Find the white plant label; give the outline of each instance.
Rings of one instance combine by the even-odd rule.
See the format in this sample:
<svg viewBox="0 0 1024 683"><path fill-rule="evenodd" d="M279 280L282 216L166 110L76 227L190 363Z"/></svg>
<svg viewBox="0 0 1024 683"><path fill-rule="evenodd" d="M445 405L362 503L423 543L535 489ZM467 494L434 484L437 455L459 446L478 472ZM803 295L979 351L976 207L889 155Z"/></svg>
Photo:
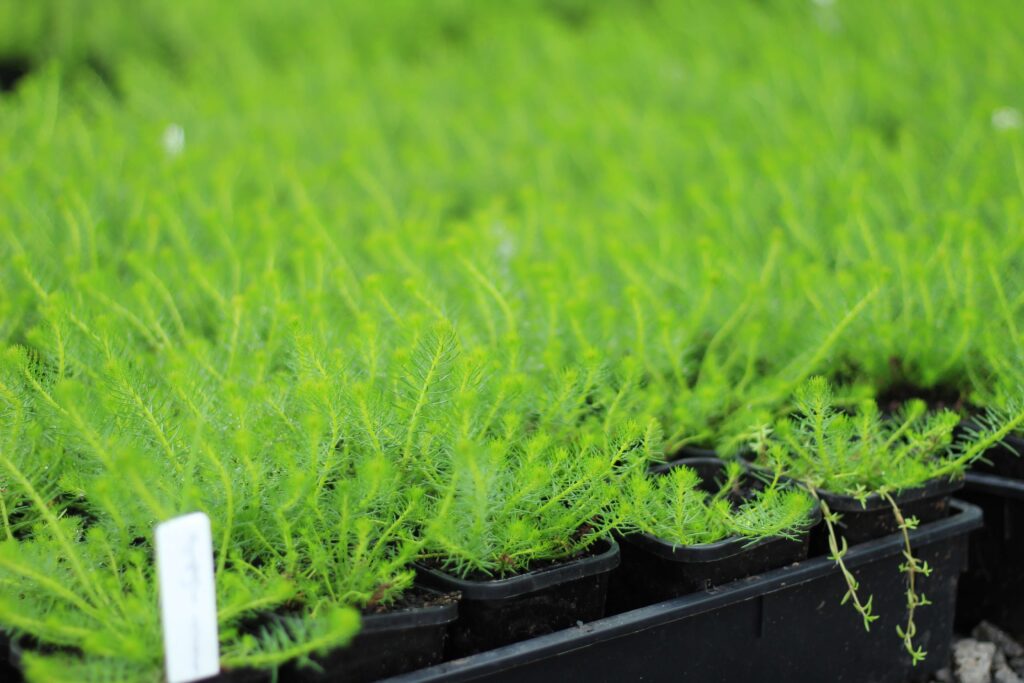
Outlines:
<svg viewBox="0 0 1024 683"><path fill-rule="evenodd" d="M155 532L157 570L167 683L186 683L219 674L219 648L212 538L209 518L202 511L178 517L157 525Z"/></svg>

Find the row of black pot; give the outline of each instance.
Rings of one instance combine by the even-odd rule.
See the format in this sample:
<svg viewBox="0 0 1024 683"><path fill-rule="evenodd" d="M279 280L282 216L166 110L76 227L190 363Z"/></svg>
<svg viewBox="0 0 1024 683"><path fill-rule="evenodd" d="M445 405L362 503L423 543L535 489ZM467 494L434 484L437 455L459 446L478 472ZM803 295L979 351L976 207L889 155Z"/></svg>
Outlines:
<svg viewBox="0 0 1024 683"><path fill-rule="evenodd" d="M579 623L597 620L604 615L609 575L620 563L619 545L613 540L599 541L587 556L508 578L492 580L464 580L434 568L418 565L416 586L404 597L404 604L416 605L362 616L360 631L349 645L323 654L314 654L308 661L290 663L277 672L242 669L225 670L211 681L222 683L262 683L269 680L307 682L338 680L355 683L374 681L460 657L560 630ZM18 680L24 652L38 646L32 638L9 638L0 630L0 644L9 654L1 680ZM270 615L251 625L253 630L274 617Z"/></svg>
<svg viewBox="0 0 1024 683"><path fill-rule="evenodd" d="M454 683L462 681L501 683L560 683L569 679L597 683L642 680L648 683L676 683L681 680L739 683L774 681L906 683L925 680L948 663L951 651L957 581L966 564L968 536L983 525L979 508L953 499L948 516L909 531L915 556L932 568L928 576L918 576L918 589L928 596L930 604L918 614L915 644L929 652L926 661L915 666L895 633L905 620L906 586L898 577L905 560L902 534L892 534L849 547L843 562L854 575L864 595L871 594L878 618L867 631L859 615L840 599L847 586L831 557L822 555L740 579L552 633L395 677L389 683Z"/></svg>
<svg viewBox="0 0 1024 683"><path fill-rule="evenodd" d="M1017 639L1024 642L1024 437L1009 434L1002 442L987 449L982 459L973 464L957 494L959 498L976 506L983 513L984 526L970 535L966 572L959 583L956 610L956 626L962 632L968 632L982 620L994 623ZM942 518L947 498L931 497L926 490L916 490L901 497L901 507L906 515L915 515L925 520ZM867 522L842 530L850 543L860 542L893 526L894 520L886 505L876 500L877 529ZM677 455L680 459L704 458L715 455L712 449L686 448ZM848 500L838 499L827 494L822 495L831 508L849 518ZM979 430L979 424L968 418L957 427L958 435ZM862 528L868 535L861 535Z"/></svg>
<svg viewBox="0 0 1024 683"><path fill-rule="evenodd" d="M361 631L350 645L312 659L313 666L290 665L280 672L279 680L324 680L373 681L500 647L667 600L705 591L826 553L827 540L821 524L802 535L797 541L774 538L750 544L739 538L681 548L649 535L633 535L601 542L587 556L508 578L489 580L463 580L432 567L417 567L417 595L421 606L364 616ZM892 534L898 530L889 503L875 496L862 503L849 497L819 492L830 508L841 514L840 531L851 545ZM906 515L915 515L923 525L949 515L951 494L960 484L941 481L903 493L895 499ZM693 467L708 487L721 477L723 464L718 459L701 452L701 457L679 459L658 468L664 470L683 464ZM267 677L264 672L235 670L222 673L224 681L255 681ZM15 645L11 661L17 666L20 653Z"/></svg>
<svg viewBox="0 0 1024 683"><path fill-rule="evenodd" d="M828 542L818 526L820 510L812 527L796 540L772 538L752 544L737 538L683 547L646 534L623 536L598 543L588 555L511 577L487 580L461 579L433 567L417 566L417 586L440 595L460 595L458 603L424 607L394 614L365 616L363 629L352 645L315 660L320 669L291 669L285 672L285 680L329 680L368 681L407 672L445 660L455 660L566 629L680 596L710 590L734 581L805 560L809 554L824 554ZM842 517L842 534L853 544L892 534L898 530L889 505L880 498L869 498L865 505L852 498L822 492L822 496ZM943 481L904 493L895 500L906 512L926 523L948 515L950 494L958 485ZM716 457L681 459L660 467L664 471L683 464L695 469L708 490L724 477L724 464ZM756 488L757 480L748 474L743 489Z"/></svg>
<svg viewBox="0 0 1024 683"><path fill-rule="evenodd" d="M457 604L419 608L395 615L371 615L365 618L363 630L353 644L317 661L323 671L297 670L286 678L297 680L374 680L445 660L458 659L561 630L684 595L710 590L734 581L805 560L809 554L822 555L828 546L818 511L813 526L796 540L770 538L751 544L739 538L681 547L647 534L621 536L597 544L587 556L506 578L483 580L458 578L433 567L417 566L417 583L420 589L461 596ZM852 545L897 532L898 528L888 503L875 496L863 505L851 497L822 493L822 497L842 516L841 531ZM948 515L950 494L958 485L943 481L904 493L896 499L907 514L916 516L924 524ZM695 469L709 491L724 477L724 463L714 456L674 461L660 468L664 471L683 464ZM747 475L742 488L749 491L759 484L753 476ZM392 628L384 627L389 618Z"/></svg>
<svg viewBox="0 0 1024 683"><path fill-rule="evenodd" d="M600 620L397 677L394 683L424 683L438 681L559 681L581 676L591 681L647 680L652 681L703 680L875 681L897 683L926 679L949 660L958 578L966 566L968 535L983 524L979 508L950 499L962 483L942 480L895 496L903 513L918 517L921 525L909 534L917 556L933 569L918 581L931 602L926 613L917 615L920 629L914 643L930 651L926 663L914 666L895 633L905 617L905 588L899 566L904 562L902 537L889 503L875 495L863 503L852 498L819 491L831 508L842 515L838 530L851 544L845 561L867 594L872 594L880 619L869 633L842 597L846 589L839 571L827 553L827 530L817 524L796 541L772 538L753 544L735 539L679 548L654 537L642 535L620 537L621 565L610 573L606 616ZM664 471L681 464L695 468L706 484L721 478L722 462L704 454L655 468ZM757 486L753 477L739 488L749 490Z"/></svg>
<svg viewBox="0 0 1024 683"><path fill-rule="evenodd" d="M442 657L456 659L597 620L607 614L621 613L681 596L708 590L827 552L827 538L820 522L820 511L816 511L812 526L797 539L770 538L752 544L739 538L682 547L647 534L620 536L597 545L587 556L504 579L484 580L459 579L436 569L418 566L418 583L435 590L461 594L457 619L448 625L448 636ZM841 513L841 532L850 544L861 543L899 531L888 502L876 496L863 503L851 497L819 492L833 510ZM914 515L924 524L948 516L951 493L963 484L938 481L924 487L904 492L895 499L907 515ZM724 463L713 456L673 461L659 468L663 471L682 465L694 468L709 491L724 477ZM752 490L759 484L756 478L748 474L740 489Z"/></svg>

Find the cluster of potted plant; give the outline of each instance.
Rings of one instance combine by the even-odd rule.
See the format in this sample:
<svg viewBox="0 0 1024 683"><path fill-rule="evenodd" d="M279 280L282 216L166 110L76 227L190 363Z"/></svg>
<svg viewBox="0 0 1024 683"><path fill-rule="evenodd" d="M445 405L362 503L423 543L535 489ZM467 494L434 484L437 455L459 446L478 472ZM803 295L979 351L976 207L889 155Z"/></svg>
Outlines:
<svg viewBox="0 0 1024 683"><path fill-rule="evenodd" d="M968 0L915 5L913 21L889 3L813 3L794 8L658 2L423 3L404 5L257 0L228 7L200 0L69 3L39 0L29 8L0 4L0 541L0 654L31 680L160 681L164 664L154 550L156 524L198 510L212 521L222 677L370 680L558 634L596 621L752 585L758 575L815 565L834 579L858 629L899 617L893 655L920 664L935 596L916 537L959 513L953 494L985 508L986 527L972 548L968 606L996 609L1024 634L1019 535L1024 524L1023 287L1017 71L1005 67L1018 42L1012 1L980 9ZM901 559L889 574L904 603L878 605L851 556L870 544L899 541Z"/></svg>
<svg viewBox="0 0 1024 683"><path fill-rule="evenodd" d="M158 680L162 664L151 545L152 523L197 506L213 518L223 674L373 679L599 619L609 606L619 611L702 590L804 559L821 509L831 554L841 568L846 543L910 529L943 513L946 497L966 466L1019 425L1024 415L1005 415L952 441L959 417L914 403L888 417L869 404L852 414L838 411L825 380L814 378L797 392L794 416L755 433L748 459L662 462L665 440L657 420L636 421L636 410L616 411L637 397L602 385L605 370L591 361L548 378L544 373L500 373L445 325L425 325L409 338L364 342L367 355L346 356L301 336L272 349L288 370L262 386L243 381L269 362L260 353L237 360L230 377L215 377L202 350L169 347L161 360L176 371L156 386L144 381L139 360L112 352L114 320L86 323L56 304L35 337L52 356L11 349L3 358L5 482L0 578L18 591L4 593L0 619L13 636L14 661L32 678L45 680L93 670L98 677ZM907 549L908 621L902 636L914 655L915 610L927 601L914 591L914 576L928 571ZM869 625L872 607L847 571L849 597ZM512 340L497 358L513 358L519 345ZM389 367L391 375L373 375L373 363Z"/></svg>
<svg viewBox="0 0 1024 683"><path fill-rule="evenodd" d="M778 469L812 493L820 505L825 524L828 551L842 571L848 587L845 597L861 615L867 629L875 619L871 598L860 595L856 578L845 567L842 559L850 543L858 543L896 532L903 536L905 562L900 566L907 583L906 625L898 631L915 664L927 654L914 644L916 610L929 602L916 589L917 578L930 572L928 565L914 557L908 531L947 515L950 495L963 486L965 470L1024 423L1024 412L1002 415L986 430L978 430L954 442L954 432L962 418L948 409L930 413L923 400L908 401L893 415L883 415L873 400L863 403L851 412L839 411L827 380L817 376L800 388L795 397L796 417L783 419L759 431L751 445L754 455L753 466Z"/></svg>

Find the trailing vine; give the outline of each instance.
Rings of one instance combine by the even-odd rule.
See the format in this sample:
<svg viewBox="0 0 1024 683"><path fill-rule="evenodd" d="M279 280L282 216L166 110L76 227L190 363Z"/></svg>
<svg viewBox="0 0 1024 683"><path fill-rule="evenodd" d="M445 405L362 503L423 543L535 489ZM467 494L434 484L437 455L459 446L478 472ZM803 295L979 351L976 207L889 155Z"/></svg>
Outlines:
<svg viewBox="0 0 1024 683"><path fill-rule="evenodd" d="M848 549L846 540L835 529L841 516L830 508L820 491L848 496L865 504L870 495L876 495L889 505L904 545L899 571L906 577L906 622L896 630L914 666L925 659L927 653L915 643L917 610L931 603L919 590L919 580L931 572L930 566L913 555L909 533L919 526L916 517L904 517L897 501L897 492L919 487L942 478L962 477L965 468L991 446L1024 421L1024 411L1018 403L1001 412L992 412L979 429L954 441L953 433L961 418L949 409L929 412L923 401L909 401L891 415L883 415L874 401L863 401L852 410L839 410L829 381L814 376L795 392L795 414L749 432L757 466L782 472L805 486L820 503L828 536L829 556L841 570L847 589L840 602L849 603L862 618L866 631L879 616L873 612L872 597L861 599L859 582L843 561Z"/></svg>
<svg viewBox="0 0 1024 683"><path fill-rule="evenodd" d="M815 490L811 487L810 491L822 508L822 517L827 529L830 557L839 568L847 585L847 591L841 600L841 604L851 603L856 611L862 617L865 630L870 631L871 623L878 619L878 615L874 614L872 606L873 596L868 596L867 601L862 601L858 595L859 583L845 564L844 557L849 550L845 538L837 536L835 526L838 522L840 517L837 513L832 512L826 502L822 500Z"/></svg>
<svg viewBox="0 0 1024 683"><path fill-rule="evenodd" d="M907 577L906 603L907 607L906 626L897 626L897 632L903 641L905 649L911 657L915 666L926 658L926 652L919 646L915 646L913 640L917 632L915 615L918 608L931 604L925 595L919 592L917 582L918 576L928 577L932 571L928 563L917 558L913 554L910 542L910 532L918 527L918 520L914 517L904 517L897 503L888 491L883 491L879 494L889 503L900 530L904 544L903 556L905 561L900 565L900 569Z"/></svg>

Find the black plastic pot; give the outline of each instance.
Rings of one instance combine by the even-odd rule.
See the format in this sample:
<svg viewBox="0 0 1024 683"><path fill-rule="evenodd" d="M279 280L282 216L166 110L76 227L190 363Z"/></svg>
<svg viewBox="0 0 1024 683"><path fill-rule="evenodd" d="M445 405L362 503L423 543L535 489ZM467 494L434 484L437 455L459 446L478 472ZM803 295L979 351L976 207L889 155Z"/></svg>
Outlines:
<svg viewBox="0 0 1024 683"><path fill-rule="evenodd" d="M314 666L291 663L282 670L282 680L299 682L342 681L349 683L367 682L433 665L442 661L448 628L458 617L457 597L452 597L448 602L363 616L360 631L348 645L322 655L315 655L310 658ZM442 596L432 590L420 589L436 600Z"/></svg>
<svg viewBox="0 0 1024 683"><path fill-rule="evenodd" d="M685 446L676 451L667 458L665 462L652 465L650 469L654 471L669 465L696 459L721 459L718 453L714 448L704 447ZM747 462L754 460L756 454L744 445L735 453L734 457Z"/></svg>
<svg viewBox="0 0 1024 683"><path fill-rule="evenodd" d="M669 459L669 462L698 458L718 458L718 454L714 448L710 447L684 446L673 454Z"/></svg>
<svg viewBox="0 0 1024 683"><path fill-rule="evenodd" d="M353 683L369 682L436 664L442 660L448 626L456 620L458 613L457 596L445 596L428 589L417 589L427 605L363 616L360 631L347 646L319 655L313 655L303 665L293 662L282 667L277 678L270 670L242 669L223 670L218 676L207 679L210 683L268 683L275 680L304 682L340 680ZM19 677L9 680L20 680L22 651L35 647L33 639L14 639L10 646L11 662ZM260 620L264 622L277 617L269 615Z"/></svg>
<svg viewBox="0 0 1024 683"><path fill-rule="evenodd" d="M434 568L417 566L418 582L441 591L459 591L462 595L458 619L449 629L448 657L461 657L518 641L554 632L578 623L596 620L604 615L609 573L620 563L619 546L613 541L600 541L588 556L553 565L508 578L491 580L461 579Z"/></svg>
<svg viewBox="0 0 1024 683"><path fill-rule="evenodd" d="M1024 481L982 474L969 473L962 497L984 511L986 526L972 535L969 550L969 568L960 585L957 609L958 626L967 632L981 620L990 620L1019 639L1024 639Z"/></svg>
<svg viewBox="0 0 1024 683"><path fill-rule="evenodd" d="M862 503L854 497L819 490L818 495L828 506L831 511L840 514L838 530L850 545L894 533L900 529L889 502L877 494L872 494ZM948 516L950 495L963 487L964 481L943 479L935 479L924 486L905 490L892 496L904 517L916 517L922 525ZM823 524L812 537L812 553L824 552L827 547L827 531Z"/></svg>
<svg viewBox="0 0 1024 683"><path fill-rule="evenodd" d="M10 660L11 650L11 639L10 635L6 630L0 629L0 681L15 683L19 683L22 679L21 673L16 667L12 665Z"/></svg>
<svg viewBox="0 0 1024 683"><path fill-rule="evenodd" d="M33 637L15 637L10 639L8 650L11 678L3 677L8 673L0 668L0 681L14 683L19 683L24 680L23 671L24 667L23 656L26 651L40 651L51 652L58 648L43 646L42 648ZM204 679L204 683L270 683L275 680L272 671L245 668L224 670L218 675ZM72 653L79 652L76 650L66 650Z"/></svg>
<svg viewBox="0 0 1024 683"><path fill-rule="evenodd" d="M204 680L204 683L273 683L280 679L274 677L274 672L270 670L262 669L241 668L237 669L222 669L221 673L213 677Z"/></svg>
<svg viewBox="0 0 1024 683"><path fill-rule="evenodd" d="M929 653L926 661L914 668L895 630L904 618L905 586L898 579L904 542L898 534L851 547L844 559L866 593L872 593L878 619L867 633L861 619L849 605L839 604L846 587L840 572L828 557L819 557L724 585L712 591L703 591L392 679L392 683L420 683L446 681L499 681L540 683L584 680L593 683L635 681L675 683L682 680L733 683L776 681L799 682L901 683L926 678L947 664L950 651L957 580L966 560L968 533L982 524L981 510L954 500L950 516L922 526L910 534L916 555L931 565L932 575L921 579L921 589L934 603L919 610L917 642Z"/></svg>
<svg viewBox="0 0 1024 683"><path fill-rule="evenodd" d="M8 664L15 673L14 681L24 681L24 663L23 658L25 652L48 652L63 651L75 653L80 651L76 649L58 648L39 644L34 637L26 635L15 635L9 637L7 646Z"/></svg>
<svg viewBox="0 0 1024 683"><path fill-rule="evenodd" d="M616 613L702 590L710 590L717 586L805 559L808 554L810 530L797 539L771 538L752 543L745 539L733 537L710 543L680 546L648 534L627 535L621 538L622 563L612 576L609 592L609 612ZM724 464L720 459L704 457L675 461L659 467L658 472L666 472L682 464L696 470L702 481L702 488L711 491L717 490L716 481L723 477ZM750 473L745 473L742 482L745 489L754 489L759 483ZM812 527L820 521L820 511L816 509Z"/></svg>
<svg viewBox="0 0 1024 683"><path fill-rule="evenodd" d="M695 470L700 477L702 482L701 486L704 490L711 491L716 490L716 481L722 478L723 461L715 455L713 451L705 451L711 455L691 455L671 459L666 462L652 465L649 470L653 473L663 474L680 465L685 465Z"/></svg>
<svg viewBox="0 0 1024 683"><path fill-rule="evenodd" d="M1024 438L1014 435L1010 435L1001 442L991 447L984 453L983 460L976 461L971 468L973 472L996 475L1024 481ZM965 421L960 428L967 430L976 429L977 425L969 421Z"/></svg>
<svg viewBox="0 0 1024 683"><path fill-rule="evenodd" d="M665 462L652 464L648 467L650 471L664 471L665 468L684 461L696 459L719 459L716 451L712 448L688 446L684 446L666 457Z"/></svg>

